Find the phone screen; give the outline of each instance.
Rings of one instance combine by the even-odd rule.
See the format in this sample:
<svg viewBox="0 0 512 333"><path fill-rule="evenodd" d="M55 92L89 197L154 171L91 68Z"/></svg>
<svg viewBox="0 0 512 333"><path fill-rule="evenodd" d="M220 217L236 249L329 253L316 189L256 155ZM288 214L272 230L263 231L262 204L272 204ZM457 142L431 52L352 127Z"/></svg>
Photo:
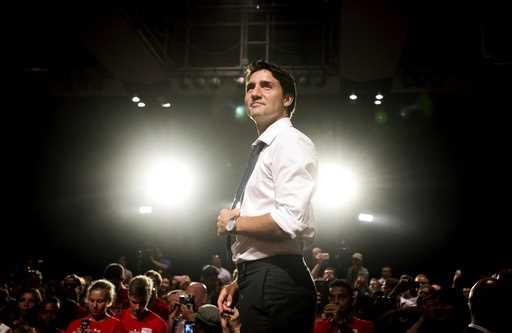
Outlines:
<svg viewBox="0 0 512 333"><path fill-rule="evenodd" d="M194 331L194 327L193 323L185 323L184 328L184 333L193 333Z"/></svg>

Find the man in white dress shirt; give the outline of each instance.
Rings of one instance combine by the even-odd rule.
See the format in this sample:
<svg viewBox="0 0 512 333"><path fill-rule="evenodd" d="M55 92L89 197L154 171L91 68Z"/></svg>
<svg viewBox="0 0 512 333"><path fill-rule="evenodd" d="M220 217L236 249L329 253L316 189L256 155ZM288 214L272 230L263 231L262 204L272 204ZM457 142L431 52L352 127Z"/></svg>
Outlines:
<svg viewBox="0 0 512 333"><path fill-rule="evenodd" d="M312 199L316 184L317 158L314 144L307 136L293 127L290 119L295 109L296 93L295 81L289 73L273 64L257 61L249 65L246 72L245 104L249 117L255 122L258 136L253 145L263 147L246 185L239 208L221 210L217 220L217 235L231 234L237 238L231 247L238 274L238 279L224 288L219 296L218 303L221 314L229 313L238 299L242 332L311 332L314 321L316 294L312 278L302 256L304 243L310 243L314 237Z"/></svg>

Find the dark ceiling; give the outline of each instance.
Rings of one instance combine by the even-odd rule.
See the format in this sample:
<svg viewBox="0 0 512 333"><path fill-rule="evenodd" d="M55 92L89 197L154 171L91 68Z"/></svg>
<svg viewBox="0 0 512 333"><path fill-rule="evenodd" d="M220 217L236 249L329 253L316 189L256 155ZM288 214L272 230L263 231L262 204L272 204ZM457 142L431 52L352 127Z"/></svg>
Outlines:
<svg viewBox="0 0 512 333"><path fill-rule="evenodd" d="M413 91L471 91L489 64L509 64L511 60L510 46L504 42L510 24L496 18L500 8L489 10L479 8L477 4L461 6L458 2L435 2L413 5L406 1L330 1L326 0L292 1L249 0L239 1L187 0L153 7L141 5L115 9L95 8L30 7L16 21L17 51L23 75L33 80L46 82L52 95L80 95L117 96L128 95L135 89L144 89L149 94L159 94L163 90L176 91L183 76L210 78L217 75L227 81L240 74L242 68L249 60L263 58L290 68L296 75L321 76L340 90L356 85L378 81L386 82L388 89L394 92ZM322 93L323 89L316 89L313 93ZM325 92L332 93L333 89L325 88Z"/></svg>

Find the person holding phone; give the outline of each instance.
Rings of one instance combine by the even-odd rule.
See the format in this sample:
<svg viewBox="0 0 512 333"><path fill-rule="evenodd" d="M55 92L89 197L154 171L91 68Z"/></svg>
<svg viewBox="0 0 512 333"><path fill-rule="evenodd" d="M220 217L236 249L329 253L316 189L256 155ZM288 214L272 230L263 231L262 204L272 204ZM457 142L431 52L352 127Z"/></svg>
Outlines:
<svg viewBox="0 0 512 333"><path fill-rule="evenodd" d="M115 287L110 281L103 279L93 281L87 290L86 297L86 303L89 311L89 315L83 318L72 321L67 328L66 333L127 333L120 320L109 315L107 311L112 305L115 298Z"/></svg>

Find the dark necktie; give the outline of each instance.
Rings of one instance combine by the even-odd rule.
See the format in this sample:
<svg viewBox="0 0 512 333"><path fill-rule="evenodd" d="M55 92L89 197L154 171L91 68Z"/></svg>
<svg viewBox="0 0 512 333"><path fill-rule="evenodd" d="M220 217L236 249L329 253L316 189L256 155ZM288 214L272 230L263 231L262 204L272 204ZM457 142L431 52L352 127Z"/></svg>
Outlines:
<svg viewBox="0 0 512 333"><path fill-rule="evenodd" d="M263 141L259 141L254 145L252 146L247 167L242 178L234 199L231 209L235 209L238 204L242 202L246 186L249 179L253 171L257 161L260 153L266 145ZM228 257L229 260L233 260L232 259L231 245L233 241L231 234L228 234L226 242Z"/></svg>

